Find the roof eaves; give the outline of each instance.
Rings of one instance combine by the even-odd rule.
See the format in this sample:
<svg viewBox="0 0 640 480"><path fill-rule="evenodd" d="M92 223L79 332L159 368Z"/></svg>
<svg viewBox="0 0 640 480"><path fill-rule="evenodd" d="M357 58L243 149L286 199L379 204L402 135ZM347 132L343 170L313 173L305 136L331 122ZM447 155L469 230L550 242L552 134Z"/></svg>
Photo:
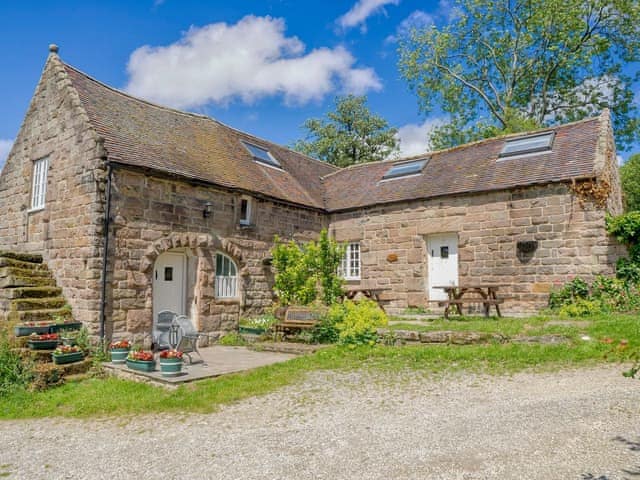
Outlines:
<svg viewBox="0 0 640 480"><path fill-rule="evenodd" d="M326 211L331 214L342 213L380 206L385 206L395 204L428 200L439 198L480 194L484 193L511 190L517 188L522 188L561 183L572 183L577 181L588 180L595 178L595 174L591 175L586 175L569 177L550 180L538 181L529 183L515 184L511 186L505 187L488 188L484 189L463 191L457 191L434 195L419 196L408 199L391 200L342 208L331 209L327 207Z"/></svg>

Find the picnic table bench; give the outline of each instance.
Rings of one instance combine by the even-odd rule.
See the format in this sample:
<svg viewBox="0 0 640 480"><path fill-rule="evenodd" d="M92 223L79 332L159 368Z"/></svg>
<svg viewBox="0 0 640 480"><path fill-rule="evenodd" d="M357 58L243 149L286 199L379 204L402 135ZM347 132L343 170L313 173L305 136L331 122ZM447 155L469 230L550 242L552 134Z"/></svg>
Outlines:
<svg viewBox="0 0 640 480"><path fill-rule="evenodd" d="M483 312L485 317L489 316L491 306L495 307L496 312L498 317L501 317L500 306L505 301L506 297L498 297L497 292L504 285L488 284L472 284L457 286L452 285L440 286L433 286L435 288L444 290L448 297L447 299L438 301L438 306L445 306L444 315L445 319L449 319L449 314L451 307L455 307L458 314L462 316L462 305L467 304L477 304L481 303L483 306Z"/></svg>
<svg viewBox="0 0 640 480"><path fill-rule="evenodd" d="M346 286L344 290L344 298L352 300L359 294L363 296L376 302L381 309L385 311L381 298L381 294L390 289L386 288L376 287L371 288L371 287L353 285L351 286Z"/></svg>

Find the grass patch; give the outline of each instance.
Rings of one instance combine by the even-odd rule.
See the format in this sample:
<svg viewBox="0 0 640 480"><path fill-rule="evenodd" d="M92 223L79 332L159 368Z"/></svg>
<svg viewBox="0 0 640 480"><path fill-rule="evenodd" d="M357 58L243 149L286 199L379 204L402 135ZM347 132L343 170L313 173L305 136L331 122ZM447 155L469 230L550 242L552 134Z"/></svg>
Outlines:
<svg viewBox="0 0 640 480"><path fill-rule="evenodd" d="M332 347L286 362L259 368L253 371L200 381L170 391L144 384L112 378L72 382L44 392L16 391L0 399L0 418L10 419L58 416L77 417L115 416L169 412L185 412L206 413L213 412L221 405L238 401L248 397L270 393L284 386L301 381L308 372L319 370L332 370L343 371L357 369L385 372L419 371L426 373L443 373L463 370L494 374L511 373L527 369L548 371L564 367L591 365L603 362L627 361L631 353L640 343L640 318L630 315L591 317L587 325L578 327L547 325L551 318L539 317L524 319L462 319L445 322L437 321L425 326L429 329L468 330L508 334L566 333L572 340L562 345L501 344L458 346L439 345L396 347ZM619 340L627 340L630 348L620 348ZM585 342L580 337L586 334L593 339Z"/></svg>

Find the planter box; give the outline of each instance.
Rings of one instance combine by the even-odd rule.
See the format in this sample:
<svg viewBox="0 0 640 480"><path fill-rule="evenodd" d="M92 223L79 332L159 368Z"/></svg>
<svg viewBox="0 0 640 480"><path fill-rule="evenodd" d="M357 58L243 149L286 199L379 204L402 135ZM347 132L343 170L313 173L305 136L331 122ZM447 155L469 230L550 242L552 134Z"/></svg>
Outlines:
<svg viewBox="0 0 640 480"><path fill-rule="evenodd" d="M111 356L111 362L114 364L123 364L126 362L130 349L126 348L128 349L112 349L110 350Z"/></svg>
<svg viewBox="0 0 640 480"><path fill-rule="evenodd" d="M80 351L81 352L75 352L64 354L58 354L60 355L52 354L53 362L58 365L71 363L83 360L84 358L84 352Z"/></svg>
<svg viewBox="0 0 640 480"><path fill-rule="evenodd" d="M177 376L181 374L182 367L183 363L183 359L171 358L160 358L160 365L162 376L170 377L173 376Z"/></svg>
<svg viewBox="0 0 640 480"><path fill-rule="evenodd" d="M144 372L151 372L155 371L156 364L155 360L151 361L143 361L127 359L126 362L127 367L133 370Z"/></svg>
<svg viewBox="0 0 640 480"><path fill-rule="evenodd" d="M77 330L81 329L83 323L79 322L66 322L64 323L57 323L52 325L51 329L51 333L61 332L66 331Z"/></svg>
<svg viewBox="0 0 640 480"><path fill-rule="evenodd" d="M51 333L51 329L54 324L49 324L45 325L33 326L19 325L15 326L14 333L16 337L27 336L31 335L33 333L40 334L44 334Z"/></svg>
<svg viewBox="0 0 640 480"><path fill-rule="evenodd" d="M261 335L267 332L265 328L257 327L246 327L240 326L239 329L239 333L242 334L248 334Z"/></svg>
<svg viewBox="0 0 640 480"><path fill-rule="evenodd" d="M28 343L30 349L35 350L54 350L58 345L60 340L29 340Z"/></svg>

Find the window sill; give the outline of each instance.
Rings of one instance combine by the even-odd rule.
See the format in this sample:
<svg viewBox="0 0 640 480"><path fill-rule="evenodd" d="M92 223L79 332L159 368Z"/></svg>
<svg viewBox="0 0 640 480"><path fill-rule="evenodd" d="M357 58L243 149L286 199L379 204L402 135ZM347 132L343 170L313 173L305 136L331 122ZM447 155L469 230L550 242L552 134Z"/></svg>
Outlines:
<svg viewBox="0 0 640 480"><path fill-rule="evenodd" d="M257 227L256 226L255 224L238 224L237 227L237 229L242 230L253 230Z"/></svg>
<svg viewBox="0 0 640 480"><path fill-rule="evenodd" d="M216 297L216 303L221 304L235 304L240 303L240 298L236 297L232 298L228 297L224 297L222 298Z"/></svg>
<svg viewBox="0 0 640 480"><path fill-rule="evenodd" d="M32 208L31 208L27 210L27 214L30 214L39 212L44 210L45 208L43 205L42 207Z"/></svg>

